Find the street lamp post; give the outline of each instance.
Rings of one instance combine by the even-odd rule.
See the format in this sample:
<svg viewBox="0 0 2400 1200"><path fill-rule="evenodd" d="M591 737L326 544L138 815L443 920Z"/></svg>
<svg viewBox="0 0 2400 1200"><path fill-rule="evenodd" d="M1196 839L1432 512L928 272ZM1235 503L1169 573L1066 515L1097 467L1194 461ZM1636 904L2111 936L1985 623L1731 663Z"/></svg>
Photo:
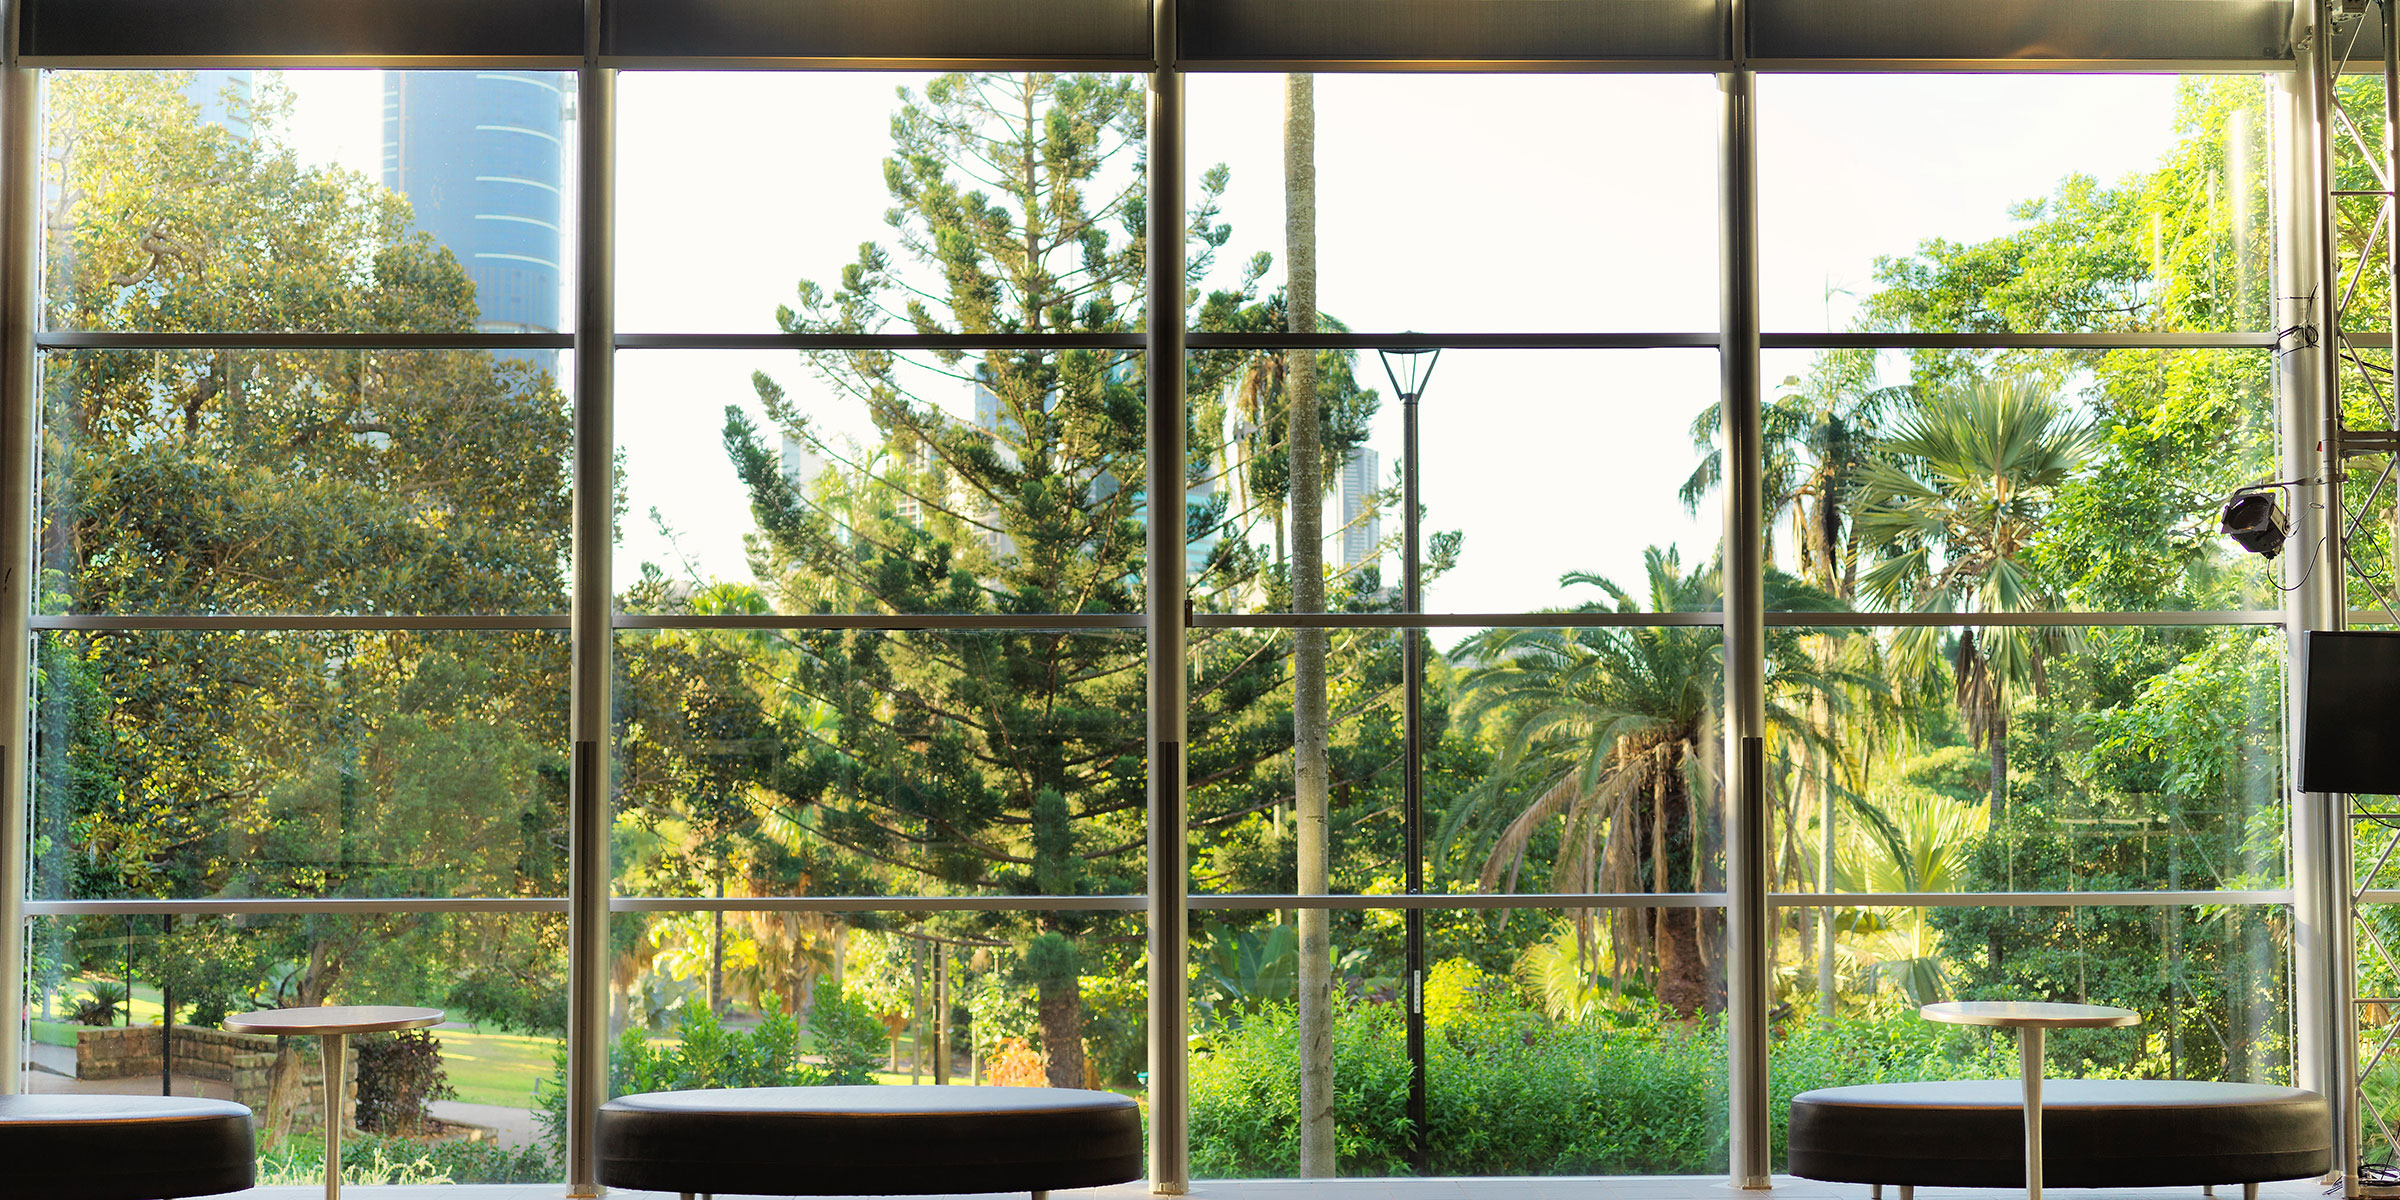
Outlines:
<svg viewBox="0 0 2400 1200"><path fill-rule="evenodd" d="M1403 473L1402 612L1421 613L1419 467L1419 400L1439 359L1439 347L1380 349L1378 353L1403 407ZM1403 828L1406 895L1424 895L1422 816L1422 746L1423 630L1412 628L1403 631L1404 761ZM1410 1072L1408 1113L1411 1129L1410 1165L1421 1176L1429 1172L1424 987L1426 969L1423 909L1411 906L1404 913L1407 996L1406 1035Z"/></svg>

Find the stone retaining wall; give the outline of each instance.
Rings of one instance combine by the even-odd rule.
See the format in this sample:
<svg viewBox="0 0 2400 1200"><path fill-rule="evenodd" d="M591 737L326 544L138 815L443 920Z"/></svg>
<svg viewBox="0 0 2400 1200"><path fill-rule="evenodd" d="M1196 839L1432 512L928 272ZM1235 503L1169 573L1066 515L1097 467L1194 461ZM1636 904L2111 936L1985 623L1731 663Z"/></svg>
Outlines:
<svg viewBox="0 0 2400 1200"><path fill-rule="evenodd" d="M210 1027L177 1025L173 1037L174 1074L231 1084L235 1100L264 1114L271 1091L280 1038L271 1035L231 1032ZM161 1028L138 1026L77 1029L77 1077L84 1080L109 1080L141 1077L156 1078L160 1073ZM293 1047L304 1061L296 1122L302 1126L317 1126L324 1087L317 1039L309 1036ZM344 1114L346 1127L355 1126L358 1057L354 1054L345 1056Z"/></svg>

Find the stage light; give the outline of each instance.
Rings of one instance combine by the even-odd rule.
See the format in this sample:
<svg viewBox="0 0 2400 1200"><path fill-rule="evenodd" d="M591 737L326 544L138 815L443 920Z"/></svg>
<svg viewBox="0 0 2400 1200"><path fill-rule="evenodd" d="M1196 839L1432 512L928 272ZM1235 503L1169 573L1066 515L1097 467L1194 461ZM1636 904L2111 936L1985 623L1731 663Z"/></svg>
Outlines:
<svg viewBox="0 0 2400 1200"><path fill-rule="evenodd" d="M2271 486L2256 486L2238 490L2224 503L2221 516L2221 531L2248 552L2261 555L2271 560L2280 552L2290 532L2290 521L2277 500L2277 490Z"/></svg>

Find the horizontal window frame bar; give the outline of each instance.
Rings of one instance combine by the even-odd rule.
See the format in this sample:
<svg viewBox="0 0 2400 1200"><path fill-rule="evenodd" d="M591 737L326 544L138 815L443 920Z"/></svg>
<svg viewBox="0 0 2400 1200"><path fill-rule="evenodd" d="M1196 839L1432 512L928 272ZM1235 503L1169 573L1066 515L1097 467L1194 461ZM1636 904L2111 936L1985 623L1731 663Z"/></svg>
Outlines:
<svg viewBox="0 0 2400 1200"><path fill-rule="evenodd" d="M2085 611L2013 613L1830 613L1769 611L1765 621L1770 627L1789 628L1832 627L1865 628L1935 627L2214 627L2281 626L2287 619L2281 610L2183 610L2148 612L2097 612Z"/></svg>
<svg viewBox="0 0 2400 1200"><path fill-rule="evenodd" d="M816 629L912 631L923 630L1140 630L1148 626L1145 613L1122 614L974 615L900 614L777 615L773 614L687 615L616 615L611 626L618 630L731 629Z"/></svg>
<svg viewBox="0 0 2400 1200"><path fill-rule="evenodd" d="M1146 896L995 896L823 897L819 896L723 898L709 897L621 896L610 898L610 912L846 912L1147 911L1150 902Z"/></svg>
<svg viewBox="0 0 2400 1200"><path fill-rule="evenodd" d="M2229 904L2251 906L2287 905L2296 902L2293 888L2155 891L1948 893L1903 892L1875 893L1769 893L1769 905L1780 908L1870 907L2161 907Z"/></svg>
<svg viewBox="0 0 2400 1200"><path fill-rule="evenodd" d="M709 57L663 54L601 54L596 61L602 69L642 73L749 72L965 72L1044 71L1066 73L1150 74L1156 70L1155 58L1117 55L955 58L915 56L863 57L806 56L741 56Z"/></svg>
<svg viewBox="0 0 2400 1200"><path fill-rule="evenodd" d="M2364 889L2356 893L2354 903L2363 904L2389 904L2400 903L2400 889Z"/></svg>
<svg viewBox="0 0 2400 1200"><path fill-rule="evenodd" d="M317 632L472 631L566 631L572 626L568 614L387 616L266 614L152 615L68 614L31 616L30 623L35 630L76 631Z"/></svg>
<svg viewBox="0 0 2400 1200"><path fill-rule="evenodd" d="M575 348L576 335L466 332L415 333L266 331L169 333L118 331L48 331L35 334L36 350L207 350L211 349L294 350L457 350L470 351L569 350Z"/></svg>
<svg viewBox="0 0 2400 1200"><path fill-rule="evenodd" d="M1187 623L1187 628L1305 629L1511 628L1720 627L1723 623L1722 612L1681 612L1635 613L1600 612L1596 613L1325 613L1195 614Z"/></svg>
<svg viewBox="0 0 2400 1200"><path fill-rule="evenodd" d="M1183 59L1174 67L1180 75L1285 73L1362 74L1669 74L1714 75L1745 69L1758 74L2080 74L2277 75L2296 69L2291 59L1806 59L1802 58L1418 59L1302 58ZM726 56L722 57L603 53L595 61L604 70L662 73L725 72L918 72L1046 70L1064 72L1150 73L1158 69L1154 58L1117 56L935 57ZM155 55L27 54L15 60L23 67L40 70L355 69L426 70L479 69L573 72L586 63L579 55L250 54ZM2380 69L2380 63L2351 63L2348 73L2367 74Z"/></svg>
<svg viewBox="0 0 2400 1200"><path fill-rule="evenodd" d="M1887 333L1883 332L1768 333L1760 338L1763 349L2159 349L2182 350L2221 349L2275 349L2278 335L2264 331L2233 332L1936 333L1928 332Z"/></svg>
<svg viewBox="0 0 2400 1200"><path fill-rule="evenodd" d="M1187 907L1192 911L1332 910L1337 911L1460 911L1671 908L1720 909L1729 903L1728 892L1677 893L1280 894L1191 895ZM464 898L460 897L324 898L248 898L29 900L23 905L26 916L382 914L386 913L566 913L569 905L565 897ZM1147 911L1151 900L1146 896L1039 896L828 896L724 897L616 896L609 900L610 912L840 912ZM1777 908L1868 907L2153 907L2215 905L2273 906L2294 903L2294 892L2287 889L2077 892L1921 893L1770 893L1768 903ZM2362 892L2363 902L2400 902L2400 890Z"/></svg>
<svg viewBox="0 0 2400 1200"><path fill-rule="evenodd" d="M1329 894L1305 895L1243 894L1190 895L1187 906L1194 911L1265 911L1290 910L1369 911L1491 910L1514 909L1542 910L1616 908L1706 909L1727 907L1730 898L1723 892L1687 892L1683 893L1630 893L1540 894L1536 893L1399 895L1395 894Z"/></svg>
<svg viewBox="0 0 2400 1200"><path fill-rule="evenodd" d="M461 898L453 897L399 898L282 898L117 899L97 900L26 900L22 906L26 916L196 915L278 915L426 913L568 913L568 900L563 897Z"/></svg>
<svg viewBox="0 0 2400 1200"><path fill-rule="evenodd" d="M238 331L168 332L51 329L34 335L39 350L170 350L201 349L572 350L577 340L573 333ZM1380 349L1721 349L1720 333L1687 331L1238 334L1186 331L1189 350ZM920 348L949 350L1148 349L1152 343L1147 333L981 334L866 333L827 334L654 332L616 334L611 343L618 350L829 350ZM1762 334L1764 349L2273 349L2278 343L2273 333L2069 333L1985 334L1802 332ZM2355 346L2389 346L2388 330L2344 334Z"/></svg>
<svg viewBox="0 0 2400 1200"><path fill-rule="evenodd" d="M252 69L522 70L572 72L579 70L586 60L579 56L543 55L458 55L257 53L253 54L148 55L26 54L15 59L18 66L39 70L227 70Z"/></svg>
<svg viewBox="0 0 2400 1200"><path fill-rule="evenodd" d="M1185 343L1188 350L1275 350L1308 348L1346 350L1508 349L1720 349L1723 339L1719 333L1666 331L1606 333L1579 332L1389 333L1236 334L1186 331Z"/></svg>
<svg viewBox="0 0 2400 1200"><path fill-rule="evenodd" d="M1187 624L1194 628L1317 629L1362 628L1513 628L1718 627L1724 623L1722 611L1694 612L1322 613L1195 614ZM1971 613L1835 613L1771 611L1765 614L1766 625L1776 628L1890 628L1913 627L1962 628L2019 627L2239 627L2284 625L2286 616L2281 610L2227 610L2223 611Z"/></svg>
<svg viewBox="0 0 2400 1200"><path fill-rule="evenodd" d="M893 333L888 334L624 333L614 337L613 345L619 350L842 350L908 347L951 350L1046 349L1101 349L1146 350L1151 343L1147 333L1069 333L1042 335Z"/></svg>
<svg viewBox="0 0 2400 1200"><path fill-rule="evenodd" d="M569 613L435 615L199 614L49 614L30 617L32 629L55 631L339 632L567 630L572 626ZM1146 629L1147 614L618 614L611 618L612 630L804 629L916 631L1058 630L1073 631ZM1194 614L1186 627L1244 629L1577 628L1714 628L1724 624L1721 611L1695 612L1322 613ZM1919 613L1768 612L1765 623L1772 628L2209 627L2282 626L2286 616L2279 610L2151 612ZM2354 623L2389 620L2379 614L2358 613Z"/></svg>

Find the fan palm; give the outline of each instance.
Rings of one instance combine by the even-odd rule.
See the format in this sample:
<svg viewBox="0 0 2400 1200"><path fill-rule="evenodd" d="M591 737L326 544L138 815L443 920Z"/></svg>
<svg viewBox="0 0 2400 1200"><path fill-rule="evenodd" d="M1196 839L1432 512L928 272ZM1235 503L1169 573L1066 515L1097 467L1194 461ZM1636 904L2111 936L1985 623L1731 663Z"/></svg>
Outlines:
<svg viewBox="0 0 2400 1200"><path fill-rule="evenodd" d="M2057 607L2032 557L2052 495L2089 456L2096 442L2091 427L2046 390L2024 377L1977 381L1957 390L1921 398L1882 445L1888 460L1869 463L1865 471L1866 498L1858 519L1862 542L1878 558L1859 580L1869 596L1886 607L1919 611L1996 614L2037 612ZM1971 624L1959 632L1953 659L1956 695L1972 741L1991 752L1990 803L1995 810L2005 796L2007 778L2008 698L2011 687L2042 686L2044 657L2063 648L2067 639L2056 629ZM1921 627L1904 630L1893 639L1896 656L1930 662L1935 630Z"/></svg>

